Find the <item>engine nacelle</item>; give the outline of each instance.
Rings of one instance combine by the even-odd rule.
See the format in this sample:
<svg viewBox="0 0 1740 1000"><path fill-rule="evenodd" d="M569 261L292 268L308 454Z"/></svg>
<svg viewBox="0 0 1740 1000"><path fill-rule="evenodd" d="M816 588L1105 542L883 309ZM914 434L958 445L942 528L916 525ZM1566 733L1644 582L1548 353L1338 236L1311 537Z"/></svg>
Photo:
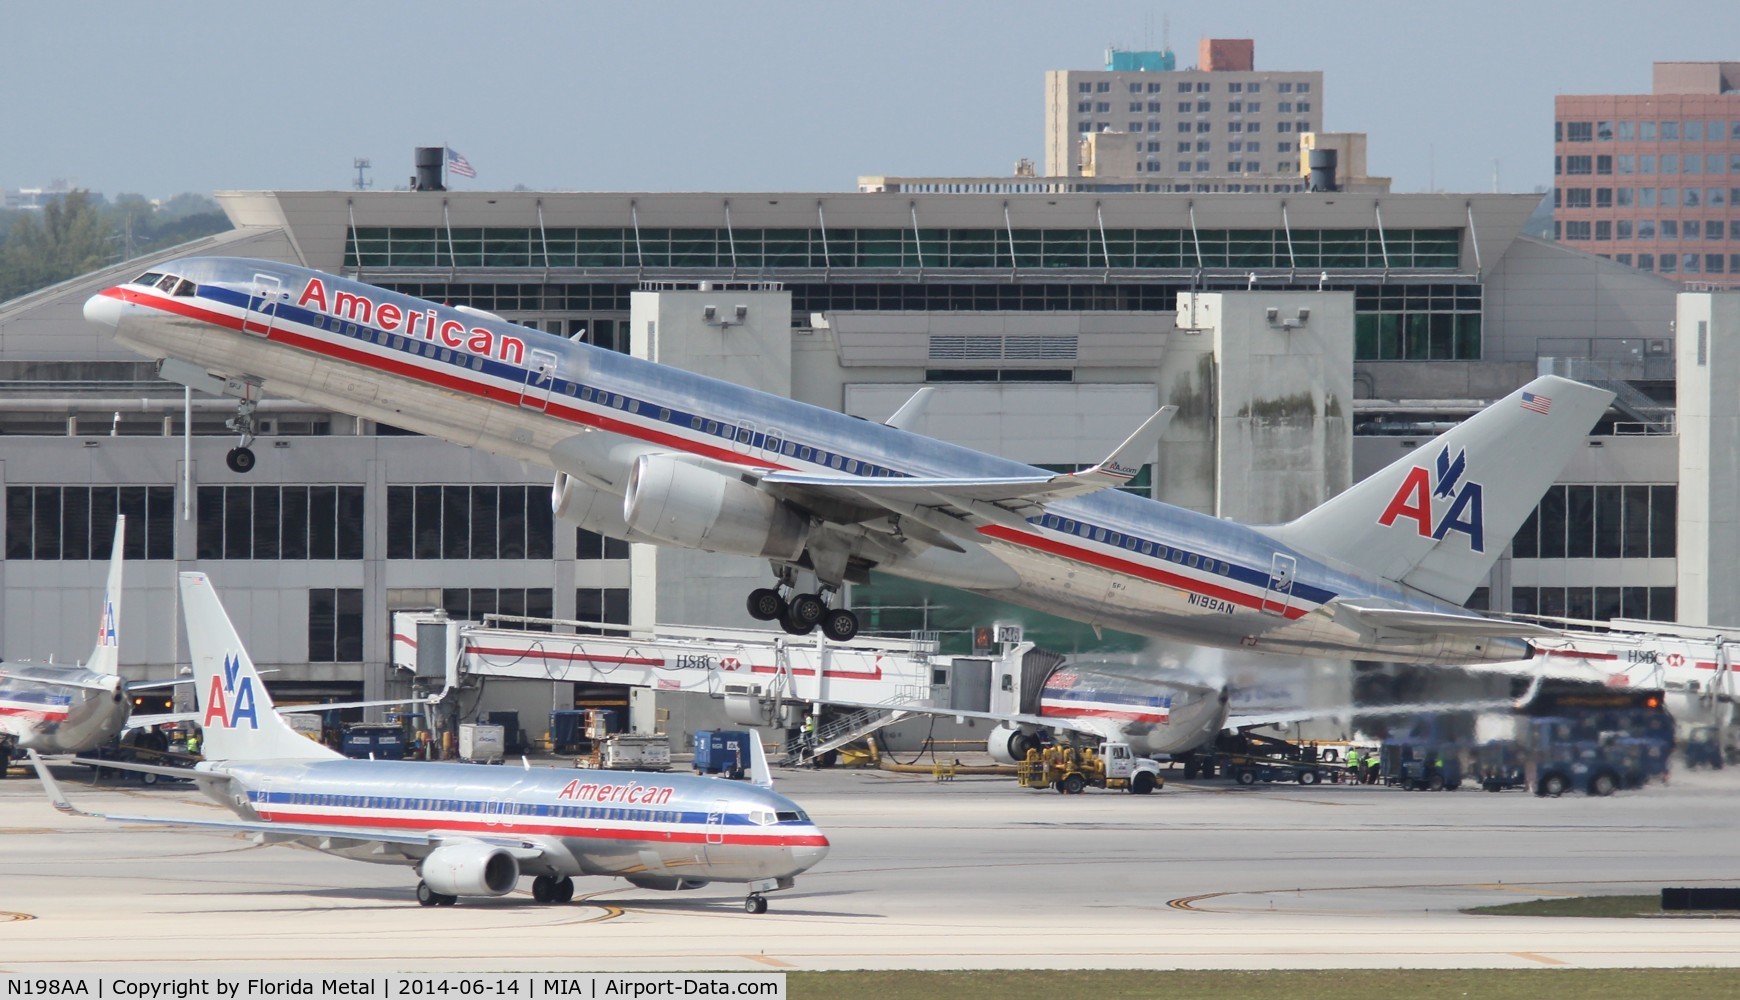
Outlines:
<svg viewBox="0 0 1740 1000"><path fill-rule="evenodd" d="M1045 742L1040 732L1005 726L1000 726L992 730L987 740L987 751L993 759L1002 764L1013 764L1023 762L1030 750L1041 748Z"/></svg>
<svg viewBox="0 0 1740 1000"><path fill-rule="evenodd" d="M437 848L422 861L419 869L422 879L433 891L452 896L499 896L510 892L517 886L520 874L519 862L507 851L485 844L452 844Z"/></svg>
<svg viewBox="0 0 1740 1000"><path fill-rule="evenodd" d="M683 891L701 888L709 884L707 880L684 877L667 877L643 875L625 876L625 880L639 888L662 891Z"/></svg>
<svg viewBox="0 0 1740 1000"><path fill-rule="evenodd" d="M634 540L634 534L623 520L623 500L609 491L598 489L565 473L557 472L553 483L551 498L552 510L557 518L578 525L586 530L617 539Z"/></svg>
<svg viewBox="0 0 1740 1000"><path fill-rule="evenodd" d="M665 455L645 455L637 459L631 471L623 508L626 526L634 532L678 546L709 551L768 558L788 562L797 560L804 550L809 530L808 519L784 502L739 479Z"/></svg>

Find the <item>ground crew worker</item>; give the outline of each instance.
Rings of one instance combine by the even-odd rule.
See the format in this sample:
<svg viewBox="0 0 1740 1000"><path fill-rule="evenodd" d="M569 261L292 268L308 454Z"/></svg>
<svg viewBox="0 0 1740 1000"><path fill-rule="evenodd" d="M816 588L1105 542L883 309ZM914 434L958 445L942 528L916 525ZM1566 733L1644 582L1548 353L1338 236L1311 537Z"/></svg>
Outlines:
<svg viewBox="0 0 1740 1000"><path fill-rule="evenodd" d="M186 743L186 752L191 755L196 755L199 753L200 741L200 734L196 732L192 732L187 736Z"/></svg>
<svg viewBox="0 0 1740 1000"><path fill-rule="evenodd" d="M1353 747L1348 751L1347 760L1350 771L1350 776L1352 783L1362 783L1364 772L1363 752L1359 747Z"/></svg>

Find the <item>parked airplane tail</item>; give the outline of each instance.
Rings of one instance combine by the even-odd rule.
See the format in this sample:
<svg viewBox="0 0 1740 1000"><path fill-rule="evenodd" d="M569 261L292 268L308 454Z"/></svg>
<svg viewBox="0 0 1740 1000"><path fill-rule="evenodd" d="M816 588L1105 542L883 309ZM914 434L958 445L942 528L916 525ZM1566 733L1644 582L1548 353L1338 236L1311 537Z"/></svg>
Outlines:
<svg viewBox="0 0 1740 1000"><path fill-rule="evenodd" d="M1289 545L1372 572L1447 603L1462 604L1485 578L1495 560L1582 443L1615 394L1557 376L1542 376L1293 522L1265 529Z"/></svg>
<svg viewBox="0 0 1740 1000"><path fill-rule="evenodd" d="M205 573L185 572L180 574L180 590L186 620L198 710L204 738L202 753L209 760L269 760L331 758L341 756L294 731L279 716L249 656Z"/></svg>
<svg viewBox="0 0 1740 1000"><path fill-rule="evenodd" d="M118 674L118 644L122 591L125 515L117 516L108 574L100 611L99 625L95 643L86 667L95 673Z"/></svg>

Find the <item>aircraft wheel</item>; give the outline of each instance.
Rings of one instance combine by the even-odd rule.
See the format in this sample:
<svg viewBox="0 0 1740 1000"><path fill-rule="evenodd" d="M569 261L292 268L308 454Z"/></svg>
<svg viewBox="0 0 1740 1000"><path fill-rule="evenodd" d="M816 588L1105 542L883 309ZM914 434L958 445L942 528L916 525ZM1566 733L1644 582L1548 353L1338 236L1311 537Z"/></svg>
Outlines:
<svg viewBox="0 0 1740 1000"><path fill-rule="evenodd" d="M761 914L766 912L767 908L767 902L764 897L757 895L750 895L745 900L744 907L746 912L752 914Z"/></svg>
<svg viewBox="0 0 1740 1000"><path fill-rule="evenodd" d="M824 634L830 640L844 642L852 640L859 631L859 619L851 610L835 609L827 612L821 620L821 627Z"/></svg>
<svg viewBox="0 0 1740 1000"><path fill-rule="evenodd" d="M416 888L416 897L420 906L428 907L438 905L439 901L443 898L441 894L435 892L424 882L420 881Z"/></svg>
<svg viewBox="0 0 1740 1000"><path fill-rule="evenodd" d="M808 635L813 629L813 624L800 623L794 620L789 610L778 618L778 623L782 630L789 634L796 636Z"/></svg>
<svg viewBox="0 0 1740 1000"><path fill-rule="evenodd" d="M575 889L573 879L567 876L563 876L554 880L551 902L563 904L571 902L573 898Z"/></svg>
<svg viewBox="0 0 1740 1000"><path fill-rule="evenodd" d="M1139 771L1133 775L1128 787L1131 794L1144 795L1152 793L1156 786L1156 778L1152 773L1145 771Z"/></svg>
<svg viewBox="0 0 1740 1000"><path fill-rule="evenodd" d="M226 457L226 464L231 471L240 474L245 474L249 472L255 467L257 460L253 451L245 446L229 450Z"/></svg>
<svg viewBox="0 0 1740 1000"><path fill-rule="evenodd" d="M438 894L437 906L455 906L459 898L455 895Z"/></svg>
<svg viewBox="0 0 1740 1000"><path fill-rule="evenodd" d="M747 600L747 609L750 616L759 621L776 621L785 613L786 603L775 590L768 588L757 588L750 593Z"/></svg>
<svg viewBox="0 0 1740 1000"><path fill-rule="evenodd" d="M809 630L822 621L828 610L819 596L812 594L797 594L789 602L788 618Z"/></svg>
<svg viewBox="0 0 1740 1000"><path fill-rule="evenodd" d="M555 878L545 875L541 875L534 878L532 886L532 894L535 901L542 903L548 903L553 902L553 895L552 884Z"/></svg>

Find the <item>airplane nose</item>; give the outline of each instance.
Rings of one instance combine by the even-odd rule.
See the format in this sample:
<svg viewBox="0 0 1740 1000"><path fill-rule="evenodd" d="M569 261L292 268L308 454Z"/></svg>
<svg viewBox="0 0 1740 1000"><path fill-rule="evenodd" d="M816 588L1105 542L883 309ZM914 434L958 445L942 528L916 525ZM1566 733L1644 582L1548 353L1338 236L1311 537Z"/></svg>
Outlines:
<svg viewBox="0 0 1740 1000"><path fill-rule="evenodd" d="M92 323L106 326L112 329L117 328L125 304L119 299L100 293L86 300L83 310L86 320Z"/></svg>
<svg viewBox="0 0 1740 1000"><path fill-rule="evenodd" d="M792 859L799 871L806 871L825 858L828 853L829 847L825 841L820 845L813 845L795 846L791 848Z"/></svg>

